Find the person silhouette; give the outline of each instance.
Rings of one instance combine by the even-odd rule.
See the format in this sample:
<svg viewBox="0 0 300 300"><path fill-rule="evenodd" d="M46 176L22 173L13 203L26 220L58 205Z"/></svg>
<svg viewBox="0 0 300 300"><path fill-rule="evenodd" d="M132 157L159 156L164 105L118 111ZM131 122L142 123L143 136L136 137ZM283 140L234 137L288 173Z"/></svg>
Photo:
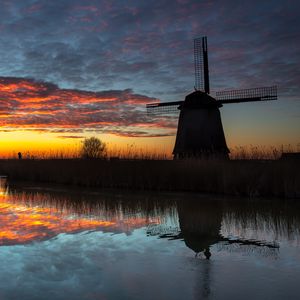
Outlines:
<svg viewBox="0 0 300 300"><path fill-rule="evenodd" d="M18 159L22 159L22 153L20 152L18 152Z"/></svg>

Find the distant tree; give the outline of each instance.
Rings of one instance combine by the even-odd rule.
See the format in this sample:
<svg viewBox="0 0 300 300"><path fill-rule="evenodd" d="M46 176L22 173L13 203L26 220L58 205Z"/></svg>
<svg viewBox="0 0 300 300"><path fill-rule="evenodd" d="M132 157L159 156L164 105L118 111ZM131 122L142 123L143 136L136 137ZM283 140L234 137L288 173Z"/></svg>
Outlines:
<svg viewBox="0 0 300 300"><path fill-rule="evenodd" d="M89 159L104 158L106 155L106 144L100 140L101 139L94 137L90 137L92 138L86 138L83 142L83 144L81 150L81 157L84 158Z"/></svg>

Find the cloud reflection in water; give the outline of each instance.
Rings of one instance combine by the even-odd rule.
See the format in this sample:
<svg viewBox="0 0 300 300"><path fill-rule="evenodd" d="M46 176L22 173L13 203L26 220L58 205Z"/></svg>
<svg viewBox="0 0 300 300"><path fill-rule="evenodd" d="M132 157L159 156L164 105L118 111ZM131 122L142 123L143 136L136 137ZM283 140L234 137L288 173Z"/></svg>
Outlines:
<svg viewBox="0 0 300 300"><path fill-rule="evenodd" d="M53 205L48 207L41 205L42 201L47 195L37 193L25 196L24 194L19 195L2 192L0 196L0 245L11 245L22 244L49 239L61 233L75 233L85 231L123 232L128 233L134 229L146 226L150 224L159 224L159 218L154 219L150 218L135 216L128 216L119 218L115 216L110 219L102 216L95 216L81 215L66 208L60 208ZM27 197L31 198L29 203Z"/></svg>

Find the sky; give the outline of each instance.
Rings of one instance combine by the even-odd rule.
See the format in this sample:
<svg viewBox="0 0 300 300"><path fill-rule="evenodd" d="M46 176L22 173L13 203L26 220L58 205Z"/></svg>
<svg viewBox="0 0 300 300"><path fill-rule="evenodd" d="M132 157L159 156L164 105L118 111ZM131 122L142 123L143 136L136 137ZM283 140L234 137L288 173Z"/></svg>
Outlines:
<svg viewBox="0 0 300 300"><path fill-rule="evenodd" d="M111 146L134 147L171 153L175 138L177 122L177 117L151 117L146 114L145 107L148 102L184 100L185 96L194 90L193 38L208 36L210 77L212 93L222 90L278 85L278 100L258 103L228 104L221 108L222 121L229 148L251 145L272 146L290 145L300 151L300 74L299 70L300 56L300 1L237 1L163 0L159 1L53 0L1 0L0 19L0 155L14 152L56 149L67 149L79 144L84 137L97 136Z"/></svg>

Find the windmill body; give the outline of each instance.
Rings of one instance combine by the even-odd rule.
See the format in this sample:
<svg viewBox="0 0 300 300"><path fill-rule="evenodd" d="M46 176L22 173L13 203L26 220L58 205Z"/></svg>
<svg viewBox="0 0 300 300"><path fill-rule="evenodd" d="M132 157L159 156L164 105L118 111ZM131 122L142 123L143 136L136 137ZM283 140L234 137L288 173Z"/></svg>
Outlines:
<svg viewBox="0 0 300 300"><path fill-rule="evenodd" d="M173 153L175 159L190 158L205 158L213 156L216 158L228 158L229 151L226 144L219 108L221 105L213 98L204 92L196 91L186 96L185 102L183 102L179 107L180 112L175 145Z"/></svg>
<svg viewBox="0 0 300 300"><path fill-rule="evenodd" d="M227 147L220 114L219 108L225 104L272 100L277 100L277 86L226 91L217 92L215 97L210 96L208 59L207 38L194 39L195 84L195 91L187 96L184 101L166 102L162 102L147 104L147 110L148 114L163 115L180 111L175 146L173 151L174 159L197 158L216 158L229 159L228 155L229 151Z"/></svg>

